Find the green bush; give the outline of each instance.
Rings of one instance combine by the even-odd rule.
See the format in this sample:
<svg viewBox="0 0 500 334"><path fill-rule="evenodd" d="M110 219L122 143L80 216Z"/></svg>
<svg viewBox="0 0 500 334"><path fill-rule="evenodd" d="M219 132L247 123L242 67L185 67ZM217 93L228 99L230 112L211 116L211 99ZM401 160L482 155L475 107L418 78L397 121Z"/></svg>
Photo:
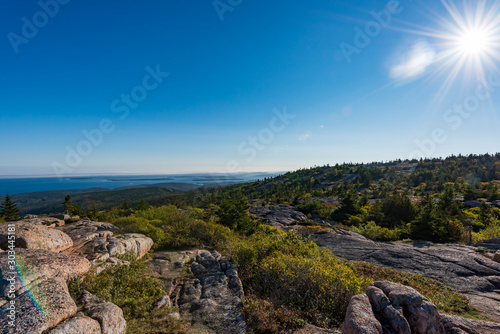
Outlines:
<svg viewBox="0 0 500 334"><path fill-rule="evenodd" d="M500 221L497 220L485 228L481 230L478 232L474 232L472 233L473 241L474 243L479 242L483 240L498 237L500 237Z"/></svg>
<svg viewBox="0 0 500 334"><path fill-rule="evenodd" d="M401 230L397 228L393 229L389 229L385 227L378 226L375 222L371 221L359 227L354 226L349 229L352 231L358 233L372 240L381 241L396 241L401 239L402 234Z"/></svg>
<svg viewBox="0 0 500 334"><path fill-rule="evenodd" d="M128 217L119 218L113 223L118 227L119 227L121 232L126 233L140 233L145 235L149 237L154 241L155 245L161 244L165 238L165 235L162 229L152 224L151 222L144 218L132 216Z"/></svg>
<svg viewBox="0 0 500 334"><path fill-rule="evenodd" d="M332 213L332 209L325 206L322 203L317 200L311 201L312 200L309 200L305 201L301 204L297 205L297 209L307 215L314 214L318 215L321 219L326 219L324 220L330 219L331 213Z"/></svg>
<svg viewBox="0 0 500 334"><path fill-rule="evenodd" d="M330 326L340 324L343 320L348 303L352 296L361 292L366 282L355 275L351 269L341 262L328 250L320 249L316 244L305 239L294 231L287 233L267 229L256 233L251 237L237 242L229 247L229 253L238 265L239 270L246 292L269 300L275 305L282 305L305 311L311 314L322 314L327 317ZM321 315L313 318L320 319Z"/></svg>
<svg viewBox="0 0 500 334"><path fill-rule="evenodd" d="M84 277L83 281L73 281L69 286L71 295L75 298L78 291L87 290L98 297L106 301L114 303L123 310L124 317L127 322L127 333L133 334L138 333L151 334L155 333L160 334L179 334L184 333L184 324L180 321L169 318L163 319L168 313L178 311L173 308L166 308L158 310L153 310L152 305L155 301L166 294L163 282L151 277L148 273L148 269L144 262L140 260L133 260L130 265L123 265L110 268L97 275L91 272Z"/></svg>
<svg viewBox="0 0 500 334"><path fill-rule="evenodd" d="M154 249L178 249L196 247L201 247L205 245L210 245L214 247L222 247L233 236L233 232L229 228L211 221L207 222L198 218L203 216L202 210L190 208L186 210L181 210L172 205L160 207L152 207L138 212L128 217L117 218L114 223L119 227L121 232L126 233L142 233L152 238L155 243Z"/></svg>

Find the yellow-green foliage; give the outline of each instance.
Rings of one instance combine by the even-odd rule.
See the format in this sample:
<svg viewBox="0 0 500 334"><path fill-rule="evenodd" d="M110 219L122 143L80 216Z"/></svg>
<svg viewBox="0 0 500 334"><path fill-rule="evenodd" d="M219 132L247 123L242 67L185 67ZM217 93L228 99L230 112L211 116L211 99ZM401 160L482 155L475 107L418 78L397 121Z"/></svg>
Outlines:
<svg viewBox="0 0 500 334"><path fill-rule="evenodd" d="M5 223L6 222L1 216L0 219L0 223Z"/></svg>
<svg viewBox="0 0 500 334"><path fill-rule="evenodd" d="M153 310L152 307L153 302L166 294L164 290L164 284L160 281L148 275L148 269L142 260L132 260L130 265L126 265L116 266L104 271L98 275L91 273L87 274L83 281L75 281L71 283L69 287L73 298L79 290L87 290L93 294L106 301L114 303L122 309L127 325L127 333L132 334L138 333L151 334L179 334L184 333L184 326L182 322L169 318L165 318L166 314L177 311L175 308L166 308L158 310Z"/></svg>
<svg viewBox="0 0 500 334"><path fill-rule="evenodd" d="M294 231L287 233L280 231L267 229L255 234L251 237L235 243L229 247L229 252L239 267L240 274L247 292L269 299L276 305L287 305L306 311L310 314L321 313L327 316L331 320L331 324L338 324L343 320L348 303L352 296L361 292L366 283L363 279L359 279L350 268L340 261L328 250L321 249L314 243L304 239Z"/></svg>
<svg viewBox="0 0 500 334"><path fill-rule="evenodd" d="M200 209L193 209L181 210L172 205L168 206L154 207L140 211L128 217L120 218L116 219L114 223L119 227L121 232L126 233L132 232L145 234L153 239L155 243L155 249L177 249L191 247L200 247L204 245L210 245L215 247L219 247L225 244L233 236L233 232L228 228L210 221L208 222L199 219L203 213Z"/></svg>
<svg viewBox="0 0 500 334"><path fill-rule="evenodd" d="M483 240L493 238L500 237L500 221L495 221L489 225L485 228L478 232L473 232L472 235L473 239L473 242L479 242Z"/></svg>
<svg viewBox="0 0 500 334"><path fill-rule="evenodd" d="M117 227L119 227L121 232L126 233L140 233L152 238L155 244L161 243L165 237L164 233L162 229L154 225L154 221L150 221L144 218L140 217L131 216L129 217L118 218L114 223Z"/></svg>
<svg viewBox="0 0 500 334"><path fill-rule="evenodd" d="M389 229L385 227L381 227L374 222L370 221L364 225L358 226L353 226L349 229L354 232L358 233L372 240L385 241L395 241L400 240L401 236L401 230L397 228L393 229Z"/></svg>

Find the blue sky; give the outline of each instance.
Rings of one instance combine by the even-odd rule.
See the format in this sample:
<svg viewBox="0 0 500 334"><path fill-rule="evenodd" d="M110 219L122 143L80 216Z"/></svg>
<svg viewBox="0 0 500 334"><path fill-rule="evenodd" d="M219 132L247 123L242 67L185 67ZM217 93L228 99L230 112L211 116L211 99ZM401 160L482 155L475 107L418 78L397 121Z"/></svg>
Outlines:
<svg viewBox="0 0 500 334"><path fill-rule="evenodd" d="M0 14L0 87L3 95L0 101L0 175L55 175L97 173L159 173L257 171L281 171L345 161L365 162L424 156L497 152L499 139L500 76L498 70L499 11L495 1L466 2L401 0L379 1L217 1L188 1L113 1L44 0L4 2ZM452 110L455 105L466 105L467 109L460 114ZM462 41L474 31L473 44ZM488 89L488 96L480 99L476 95ZM93 142L84 135L84 131L94 133ZM366 34L365 38L357 37L359 29ZM122 98L130 95L128 106Z"/></svg>

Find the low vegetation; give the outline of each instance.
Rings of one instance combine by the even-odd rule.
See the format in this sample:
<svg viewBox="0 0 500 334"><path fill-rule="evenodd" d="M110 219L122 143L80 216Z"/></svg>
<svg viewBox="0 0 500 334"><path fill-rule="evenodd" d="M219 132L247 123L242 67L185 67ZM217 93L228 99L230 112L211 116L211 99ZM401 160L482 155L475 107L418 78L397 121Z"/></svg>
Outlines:
<svg viewBox="0 0 500 334"><path fill-rule="evenodd" d="M124 265L116 266L106 270L98 275L92 272L87 274L83 282L80 280L73 281L69 287L73 298L76 298L78 292L84 289L102 299L113 303L120 307L123 311L125 320L127 321L127 333L133 334L138 333L163 334L179 334L184 333L185 326L181 321L165 317L167 314L178 311L174 308L164 308L154 311L152 306L155 301L165 294L163 283L156 279L148 275L148 269L143 260L134 260L129 258L130 265Z"/></svg>

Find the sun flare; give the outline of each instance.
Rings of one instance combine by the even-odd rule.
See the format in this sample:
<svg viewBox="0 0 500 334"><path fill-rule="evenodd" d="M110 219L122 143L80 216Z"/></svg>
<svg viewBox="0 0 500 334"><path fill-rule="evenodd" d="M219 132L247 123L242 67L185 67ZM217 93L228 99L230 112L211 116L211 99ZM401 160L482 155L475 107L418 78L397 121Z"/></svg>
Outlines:
<svg viewBox="0 0 500 334"><path fill-rule="evenodd" d="M458 40L458 46L463 53L467 55L479 55L483 54L488 51L488 49L490 46L490 37L486 31L479 29L471 29L463 32Z"/></svg>

